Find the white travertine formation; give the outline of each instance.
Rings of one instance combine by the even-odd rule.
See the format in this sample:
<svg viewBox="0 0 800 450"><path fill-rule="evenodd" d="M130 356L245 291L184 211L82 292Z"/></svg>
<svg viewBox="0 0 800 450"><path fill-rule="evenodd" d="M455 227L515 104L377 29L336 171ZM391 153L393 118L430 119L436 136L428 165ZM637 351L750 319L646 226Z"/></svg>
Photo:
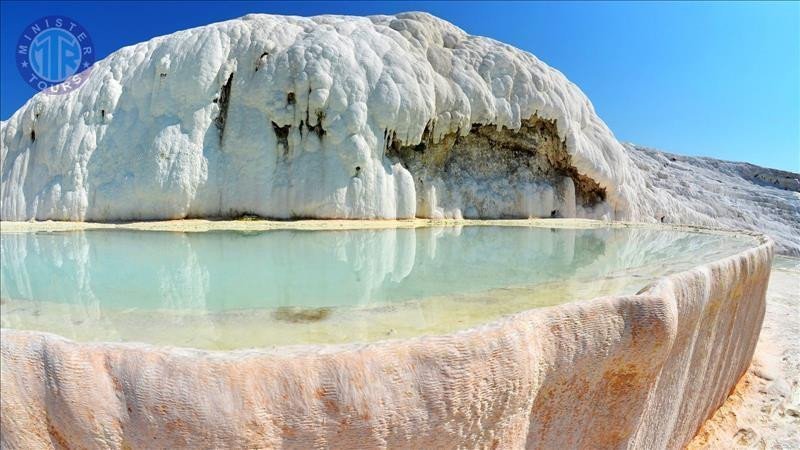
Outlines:
<svg viewBox="0 0 800 450"><path fill-rule="evenodd" d="M329 16L308 18L255 15L172 34L117 51L95 65L86 84L68 95L37 95L0 126L0 220L103 221L256 215L275 218L478 218L559 216L762 228L763 221L786 253L798 253L798 192L780 196L759 190L730 202L712 202L691 180L677 177L689 185L670 186L673 170L653 170L666 161L621 146L577 87L530 54L487 38L475 37L428 14L412 13L364 18ZM362 345L288 347L275 350L217 352L121 344L82 344L44 333L2 329L1 444L3 448L96 447L122 448L309 447L441 448L460 447L534 448L577 447L677 448L687 443L749 366L762 321L773 244L768 241L750 251L664 279L635 296L606 298L531 311L460 333ZM779 221L769 205L779 205Z"/></svg>
<svg viewBox="0 0 800 450"><path fill-rule="evenodd" d="M309 18L255 15L184 31L118 50L95 65L87 82L75 91L60 95L38 94L0 126L0 220L106 221L256 215L272 218L480 218L573 217L711 225L716 220L750 229L752 219L740 217L740 205L748 209L755 202L735 202L727 207L711 207L703 193L680 186L669 192L652 188L665 173L636 163L596 114L590 102L574 84L530 54L490 39L469 35L449 23L420 12L390 16L355 17L323 16ZM789 226L772 227L781 252L800 254L800 244L790 236L799 234L800 196L790 199ZM754 212L765 223L775 218ZM772 198L766 190L758 198Z"/></svg>
<svg viewBox="0 0 800 450"><path fill-rule="evenodd" d="M649 176L645 185L661 203L665 222L692 224L733 229L745 229L767 234L775 240L777 253L800 256L800 174L756 166L748 163L724 161L711 158L686 156L667 153L631 144L624 144L626 152L637 168Z"/></svg>
<svg viewBox="0 0 800 450"><path fill-rule="evenodd" d="M385 155L392 143L416 144L469 134L473 124L491 124L516 131L531 117L555 120L559 137L566 142L572 165L607 189L610 208L600 204L585 215L630 218L638 209L627 204L639 180L631 180L622 149L577 87L530 54L487 38L470 36L449 23L421 12L392 16L355 17L323 16L310 18L257 15L183 31L119 50L95 65L86 84L65 95L38 94L2 125L2 220L48 219L97 221L222 216L250 213L268 217L365 218L458 217L475 202L443 191L443 183L434 176L422 187L402 163ZM527 179L515 186L506 176L473 174L458 181L487 190L485 207L473 214L491 218L501 210L527 214L517 192L537 193L573 212L575 200L557 184L566 183L550 172L547 180Z"/></svg>
<svg viewBox="0 0 800 450"><path fill-rule="evenodd" d="M105 448L355 448L582 448L678 448L688 443L705 419L711 416L749 366L762 323L773 245L766 238L759 246L728 258L666 277L633 296L603 298L524 312L480 327L453 334L356 345L279 347L275 350L218 352L124 344L80 344L46 333L2 329L2 448L100 447Z"/></svg>

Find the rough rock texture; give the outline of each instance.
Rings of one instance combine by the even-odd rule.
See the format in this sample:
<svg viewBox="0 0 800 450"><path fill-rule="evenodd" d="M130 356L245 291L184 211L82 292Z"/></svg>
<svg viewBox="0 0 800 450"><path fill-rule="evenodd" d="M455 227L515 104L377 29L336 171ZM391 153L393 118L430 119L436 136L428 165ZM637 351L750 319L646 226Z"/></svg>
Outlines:
<svg viewBox="0 0 800 450"><path fill-rule="evenodd" d="M38 94L1 126L2 202L0 217L4 220L52 219L86 221L234 216L248 213L273 218L529 217L533 215L655 220L636 198L644 180L631 167L624 151L581 92L561 74L528 53L490 39L471 36L452 25L422 12L391 16L356 17L324 16L310 18L257 15L180 32L121 49L96 64L83 87L64 95ZM400 157L410 145L420 156L410 161Z"/></svg>
<svg viewBox="0 0 800 450"><path fill-rule="evenodd" d="M661 202L663 213L663 222L695 224L728 228L753 230L770 235L776 241L778 253L800 256L800 174L757 166L747 163L723 161L710 158L685 156L667 153L631 144L625 144L626 152L639 170L650 175L645 185Z"/></svg>
<svg viewBox="0 0 800 450"><path fill-rule="evenodd" d="M68 442L71 447L145 448L283 447L288 448L478 448L678 448L689 442L705 419L711 416L749 366L762 323L773 245L766 239L759 246L728 258L662 279L634 296L602 298L520 313L503 320L454 334L360 345L283 347L277 350L215 352L119 344L80 344L46 333L2 330L2 448L52 448Z"/></svg>
<svg viewBox="0 0 800 450"><path fill-rule="evenodd" d="M388 142L386 155L393 161L398 161L414 175L415 191L429 194L417 199L417 215L428 217L452 216L458 218L576 217L607 215L606 190L590 178L580 174L573 165L565 142L559 138L555 120L545 120L535 117L522 121L519 129L511 132L489 125L474 125L466 136L447 134L437 141L432 138L429 132L424 133L420 143L413 145L402 145L392 139ZM467 205L464 210L447 211L436 206L441 205Z"/></svg>
<svg viewBox="0 0 800 450"><path fill-rule="evenodd" d="M576 217L758 228L773 234L781 252L800 254L800 194L796 194L800 174L780 174L781 179L730 176L727 163L718 163L723 183L708 159L697 186L671 182L672 173L626 150L613 136L581 91L561 74L528 53L487 38L471 36L451 24L424 13L407 13L394 16L351 17L323 16L309 18L255 15L175 33L121 49L96 64L83 87L64 95L38 94L0 126L0 220L99 221L254 215L270 218L479 218ZM794 190L796 195L780 197L748 188L754 182L761 187L776 185ZM749 194L718 202L719 192L734 192L743 181Z"/></svg>

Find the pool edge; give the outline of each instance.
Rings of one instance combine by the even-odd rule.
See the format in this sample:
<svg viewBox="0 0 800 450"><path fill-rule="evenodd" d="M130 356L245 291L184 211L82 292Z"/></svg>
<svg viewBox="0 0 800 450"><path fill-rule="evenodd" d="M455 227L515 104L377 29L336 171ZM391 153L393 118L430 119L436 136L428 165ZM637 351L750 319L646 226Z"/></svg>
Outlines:
<svg viewBox="0 0 800 450"><path fill-rule="evenodd" d="M761 327L774 244L768 237L746 232L761 242L741 253L662 278L635 296L606 297L523 312L480 326L451 334L369 343L221 352L128 344L80 344L46 333L2 329L2 409L3 447L47 445L54 434L68 437L72 445L145 446L303 446L322 445L373 447L499 446L504 447L598 446L679 447L688 443L705 420L718 408L749 365Z"/></svg>

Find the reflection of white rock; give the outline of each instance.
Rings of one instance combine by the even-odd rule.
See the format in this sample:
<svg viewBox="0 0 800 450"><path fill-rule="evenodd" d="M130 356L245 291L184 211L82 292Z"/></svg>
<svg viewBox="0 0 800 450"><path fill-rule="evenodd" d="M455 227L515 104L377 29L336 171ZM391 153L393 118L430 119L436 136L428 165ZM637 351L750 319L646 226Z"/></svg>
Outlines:
<svg viewBox="0 0 800 450"><path fill-rule="evenodd" d="M91 317L96 317L99 312L99 304L91 285L90 249L83 233L71 233L65 236L57 234L14 233L4 234L1 240L3 281L0 285L0 294L4 297L33 299L39 301L66 301L81 307L84 313Z"/></svg>
<svg viewBox="0 0 800 450"><path fill-rule="evenodd" d="M160 299L161 306L166 309L191 309L202 310L207 307L206 294L209 289L209 276L208 269L199 261L197 253L192 249L190 240L184 235L178 235L175 243L175 247L171 253L179 257L185 255L185 259L181 262L170 262L157 267L158 290L156 292Z"/></svg>
<svg viewBox="0 0 800 450"><path fill-rule="evenodd" d="M700 263L724 258L752 245L751 238L653 228L550 229L541 227L457 227L322 231L278 230L246 233L232 232L197 233L110 231L2 234L2 298L12 300L3 307L3 326L51 331L79 340L129 340L216 348L217 342L232 348L272 343L273 336L251 336L241 343L220 321L240 322L241 330L270 326L271 312L282 306L299 313L333 307L333 320L292 335L295 342L328 342L329 324L340 323L347 332L344 341L356 340L355 328L362 328L364 339L373 340L377 323L358 313L404 310L415 301L432 315L427 319L421 314L403 336L463 328L454 318L476 324L525 309L600 295L632 293L656 277L681 271ZM432 302L462 310L442 317L426 304ZM163 331L179 326L197 333L174 332L175 340ZM459 305L458 299L471 299L472 305ZM291 324L291 315L276 318ZM508 298L513 290L520 299Z"/></svg>

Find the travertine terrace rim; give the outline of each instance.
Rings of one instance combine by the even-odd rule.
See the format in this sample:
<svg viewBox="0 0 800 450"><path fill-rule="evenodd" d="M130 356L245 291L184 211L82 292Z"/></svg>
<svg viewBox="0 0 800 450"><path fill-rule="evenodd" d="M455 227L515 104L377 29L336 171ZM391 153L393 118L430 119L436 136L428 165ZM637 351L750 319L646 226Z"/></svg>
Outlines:
<svg viewBox="0 0 800 450"><path fill-rule="evenodd" d="M332 446L339 448L449 448L454 447L543 448L595 446L614 448L683 448L695 435L704 421L714 413L749 367L761 328L774 245L768 237L746 233L754 238L752 248L658 278L634 295L614 295L530 309L460 331L363 343L309 344L217 351L135 343L81 343L50 333L1 329L3 360L3 439L6 447L45 448L67 435L74 447L149 448L155 445L170 448L226 447L265 448ZM705 231L699 227L676 227L690 231Z"/></svg>

